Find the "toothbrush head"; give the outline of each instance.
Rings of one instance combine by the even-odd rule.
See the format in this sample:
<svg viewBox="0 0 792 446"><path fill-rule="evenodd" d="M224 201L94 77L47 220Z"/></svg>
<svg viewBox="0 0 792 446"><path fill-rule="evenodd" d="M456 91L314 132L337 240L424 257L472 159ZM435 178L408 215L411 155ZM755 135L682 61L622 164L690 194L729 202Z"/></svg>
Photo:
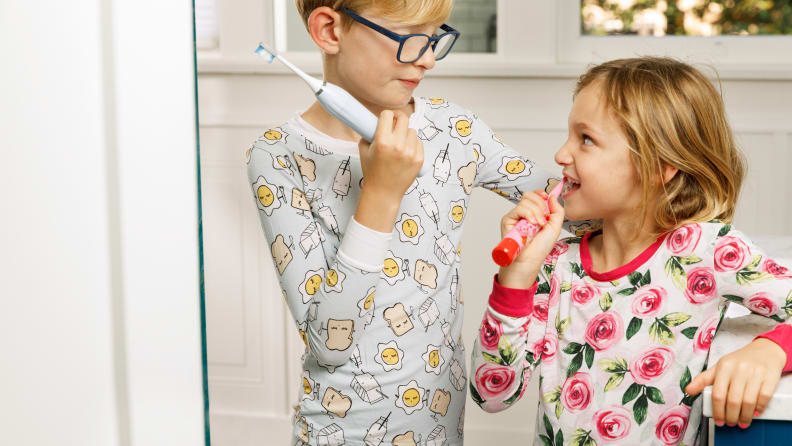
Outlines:
<svg viewBox="0 0 792 446"><path fill-rule="evenodd" d="M559 197L559 196L564 189L566 181L566 178L563 178L551 191L549 194L550 197Z"/></svg>
<svg viewBox="0 0 792 446"><path fill-rule="evenodd" d="M267 46L261 41L255 51L255 53L261 55L266 58L268 58L268 63L272 63L278 53Z"/></svg>

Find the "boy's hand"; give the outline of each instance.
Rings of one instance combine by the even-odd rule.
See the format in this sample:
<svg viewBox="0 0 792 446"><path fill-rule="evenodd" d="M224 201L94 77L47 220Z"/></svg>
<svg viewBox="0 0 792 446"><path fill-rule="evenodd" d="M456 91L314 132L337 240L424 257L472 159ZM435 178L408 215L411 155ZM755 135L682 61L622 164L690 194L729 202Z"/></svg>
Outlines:
<svg viewBox="0 0 792 446"><path fill-rule="evenodd" d="M378 195L396 199L400 203L403 196L418 174L423 163L423 145L415 130L408 128L409 117L398 111L385 110L380 115L374 140L371 144L362 138L359 143L359 150L364 179L364 188L374 192Z"/></svg>
<svg viewBox="0 0 792 446"><path fill-rule="evenodd" d="M521 218L525 218L531 223L539 225L543 228L523 248L511 265L500 269L498 280L501 285L512 288L528 288L533 285L540 268L544 260L554 247L560 234L564 217L564 210L555 197L548 200L549 209L545 202L549 195L540 189L533 192L525 192L519 204L501 219L501 232L504 237Z"/></svg>
<svg viewBox="0 0 792 446"><path fill-rule="evenodd" d="M721 358L714 367L699 374L689 383L685 390L690 395L697 395L708 385L712 385L713 419L717 425L721 426L725 423L731 426L739 423L741 428L748 428L753 417L759 415L764 411L776 388L786 361L786 352L774 342L760 337L744 347Z"/></svg>

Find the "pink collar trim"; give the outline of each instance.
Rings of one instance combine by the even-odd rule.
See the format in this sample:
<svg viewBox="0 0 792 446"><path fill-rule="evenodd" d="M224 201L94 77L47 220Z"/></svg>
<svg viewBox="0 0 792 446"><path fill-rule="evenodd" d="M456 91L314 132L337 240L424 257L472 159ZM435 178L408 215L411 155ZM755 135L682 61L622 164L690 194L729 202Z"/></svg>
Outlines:
<svg viewBox="0 0 792 446"><path fill-rule="evenodd" d="M601 229L593 232L586 233L581 240L580 252L583 270L593 279L602 282L607 282L615 280L625 276L635 271L642 265L652 257L659 248L664 240L667 234L660 235L656 241L636 257L626 264L609 271L600 273L593 271L591 255L589 249L589 238L593 235L601 233Z"/></svg>

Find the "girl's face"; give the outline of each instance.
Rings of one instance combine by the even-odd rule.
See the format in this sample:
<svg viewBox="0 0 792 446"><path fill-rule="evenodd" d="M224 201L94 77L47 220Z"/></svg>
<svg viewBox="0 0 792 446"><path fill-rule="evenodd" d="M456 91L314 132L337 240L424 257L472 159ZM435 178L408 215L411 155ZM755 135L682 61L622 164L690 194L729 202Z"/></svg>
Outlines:
<svg viewBox="0 0 792 446"><path fill-rule="evenodd" d="M412 63L402 63L397 60L399 43L364 25L354 22L348 30L341 33L340 48L334 63L334 79L327 79L333 82L337 82L365 105L379 109L398 109L409 103L418 84L424 76L425 71L432 69L435 63L434 55L431 49L427 49L421 58ZM363 11L359 15L398 34L422 33L432 35L437 31L440 24L406 25L373 15Z"/></svg>
<svg viewBox="0 0 792 446"><path fill-rule="evenodd" d="M642 199L642 191L638 174L631 161L631 154L626 137L616 119L606 107L600 84L595 81L579 92L575 99L568 121L568 139L555 155L555 161L563 167L563 175L575 185L564 196L566 217L573 220L628 218L636 216Z"/></svg>

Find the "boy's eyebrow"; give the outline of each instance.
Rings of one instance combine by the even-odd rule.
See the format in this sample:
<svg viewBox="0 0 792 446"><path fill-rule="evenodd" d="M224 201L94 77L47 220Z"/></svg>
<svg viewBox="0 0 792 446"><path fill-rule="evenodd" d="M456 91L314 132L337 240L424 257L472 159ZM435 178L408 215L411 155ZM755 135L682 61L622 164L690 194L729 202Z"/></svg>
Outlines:
<svg viewBox="0 0 792 446"><path fill-rule="evenodd" d="M581 121L577 121L573 124L573 128L574 128L580 131L588 131L595 134L596 135L594 136L601 135L601 132L595 128L585 122Z"/></svg>

